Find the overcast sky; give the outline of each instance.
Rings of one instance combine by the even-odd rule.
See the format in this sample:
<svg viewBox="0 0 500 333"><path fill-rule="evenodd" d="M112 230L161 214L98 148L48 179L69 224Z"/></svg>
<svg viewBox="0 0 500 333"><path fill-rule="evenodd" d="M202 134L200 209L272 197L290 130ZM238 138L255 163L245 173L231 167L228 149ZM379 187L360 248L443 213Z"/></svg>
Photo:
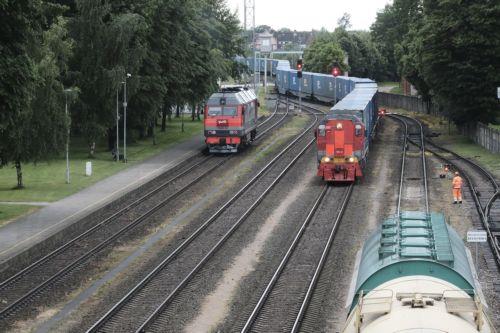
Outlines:
<svg viewBox="0 0 500 333"><path fill-rule="evenodd" d="M309 31L313 29L318 30L323 27L330 31L336 27L338 19L346 12L351 14L351 19L352 29L361 30L368 30L370 26L375 20L377 11L383 9L385 5L392 2L392 0L255 0L256 14L256 25L269 25L275 29L286 27L291 29ZM237 9L243 25L244 0L226 0L232 11Z"/></svg>

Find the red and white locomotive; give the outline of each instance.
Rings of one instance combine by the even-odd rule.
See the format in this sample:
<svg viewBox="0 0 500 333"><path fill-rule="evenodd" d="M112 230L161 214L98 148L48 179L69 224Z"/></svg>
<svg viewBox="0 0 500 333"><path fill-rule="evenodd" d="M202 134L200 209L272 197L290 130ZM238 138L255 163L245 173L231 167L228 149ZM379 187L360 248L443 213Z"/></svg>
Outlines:
<svg viewBox="0 0 500 333"><path fill-rule="evenodd" d="M351 182L363 176L362 168L365 160L365 127L362 121L358 117L351 115L347 115L329 114L320 124L316 130L317 147L318 157L318 176L322 177L325 181L338 182Z"/></svg>
<svg viewBox="0 0 500 333"><path fill-rule="evenodd" d="M259 105L257 98L253 90L243 86L228 86L222 88L211 96L206 103L204 115L204 132L208 149L212 153L235 153L241 145L249 144L256 137L258 107Z"/></svg>

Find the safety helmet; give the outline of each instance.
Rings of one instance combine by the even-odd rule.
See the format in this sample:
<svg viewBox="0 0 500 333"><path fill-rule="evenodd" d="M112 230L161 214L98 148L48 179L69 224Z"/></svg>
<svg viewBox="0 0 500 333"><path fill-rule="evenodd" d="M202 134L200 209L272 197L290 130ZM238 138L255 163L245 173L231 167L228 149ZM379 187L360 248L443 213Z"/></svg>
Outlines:
<svg viewBox="0 0 500 333"><path fill-rule="evenodd" d="M456 170L455 175L457 175L458 177L459 173L458 170L457 172Z"/></svg>

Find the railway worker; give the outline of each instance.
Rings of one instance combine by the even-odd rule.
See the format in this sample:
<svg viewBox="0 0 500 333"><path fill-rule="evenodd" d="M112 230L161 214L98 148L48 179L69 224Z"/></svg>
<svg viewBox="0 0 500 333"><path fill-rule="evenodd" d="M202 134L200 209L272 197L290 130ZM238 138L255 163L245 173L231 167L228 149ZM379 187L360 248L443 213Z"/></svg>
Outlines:
<svg viewBox="0 0 500 333"><path fill-rule="evenodd" d="M457 204L457 202L461 204L462 202L462 187L463 181L458 172L455 172L455 175L452 181L453 194L454 200L454 204Z"/></svg>

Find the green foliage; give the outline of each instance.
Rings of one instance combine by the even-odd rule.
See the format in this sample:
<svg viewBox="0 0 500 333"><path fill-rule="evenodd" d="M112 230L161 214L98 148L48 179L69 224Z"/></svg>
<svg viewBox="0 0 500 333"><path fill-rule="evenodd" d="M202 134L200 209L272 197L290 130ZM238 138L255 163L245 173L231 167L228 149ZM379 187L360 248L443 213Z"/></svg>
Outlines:
<svg viewBox="0 0 500 333"><path fill-rule="evenodd" d="M442 106L452 111L452 118L458 123L480 120L486 123L495 119L495 113L498 108L495 91L496 87L500 85L500 22L500 3L496 1L482 1L478 2L455 0L424 1L424 23L420 31L420 38L414 41L419 45L421 74L429 86L432 94Z"/></svg>
<svg viewBox="0 0 500 333"><path fill-rule="evenodd" d="M430 0L395 0L393 5L389 5L377 16L377 20L372 27L372 34L375 40L382 45L391 68L397 65L398 73L412 83L427 102L433 100L446 110L457 124L478 120L486 123L495 120L498 114L498 102L495 95L495 88L500 85L500 22L500 3L496 1Z"/></svg>
<svg viewBox="0 0 500 333"><path fill-rule="evenodd" d="M383 56L387 61L384 69L384 73L387 78L393 80L398 80L399 76L398 69L398 64L399 60L395 53L396 49L402 42L409 30L411 25L415 20L419 20L421 16L421 0L394 0L393 5L387 5L381 12L377 13L377 19L371 27L371 31L373 39L378 46Z"/></svg>
<svg viewBox="0 0 500 333"><path fill-rule="evenodd" d="M322 73L331 73L332 68L335 66L339 66L345 72L348 68L344 61L345 55L339 44L331 38L316 38L304 52L304 69L308 71Z"/></svg>
<svg viewBox="0 0 500 333"><path fill-rule="evenodd" d="M343 18L339 20L340 26L333 33L323 30L318 32L315 39L311 45L305 50L304 57L305 66L307 70L316 71L324 73L331 73L332 66L339 66L343 72L347 71L353 76L372 78L378 80L382 80L386 78L384 72L385 60L368 32L360 31L347 31L344 27L350 26L348 14L345 14ZM348 60L348 64L344 62L344 58Z"/></svg>
<svg viewBox="0 0 500 333"><path fill-rule="evenodd" d="M0 165L5 165L12 161L20 162L26 160L28 156L23 152L29 147L24 137L25 126L31 115L30 103L33 96L33 90L35 83L35 71L33 61L27 52L33 47L32 43L35 39L36 19L39 13L40 3L29 0L5 0L0 3L0 20L2 24L2 29L0 35Z"/></svg>
<svg viewBox="0 0 500 333"><path fill-rule="evenodd" d="M21 162L37 161L60 152L67 139L68 127L73 123L73 132L83 136L92 156L96 142L108 135L108 149L113 148L117 105L121 114L124 96L123 81L127 82L127 138L132 140L154 133L154 125L161 110L168 110L175 105L200 105L217 87L217 80L227 78L236 68L234 56L243 53L241 30L236 15L229 10L224 0L117 0L42 0L26 1L0 0L0 18L2 25L0 40L0 166L14 161L20 175ZM80 93L70 96L71 120L66 119L64 87L71 87ZM126 80L126 73L133 74Z"/></svg>

